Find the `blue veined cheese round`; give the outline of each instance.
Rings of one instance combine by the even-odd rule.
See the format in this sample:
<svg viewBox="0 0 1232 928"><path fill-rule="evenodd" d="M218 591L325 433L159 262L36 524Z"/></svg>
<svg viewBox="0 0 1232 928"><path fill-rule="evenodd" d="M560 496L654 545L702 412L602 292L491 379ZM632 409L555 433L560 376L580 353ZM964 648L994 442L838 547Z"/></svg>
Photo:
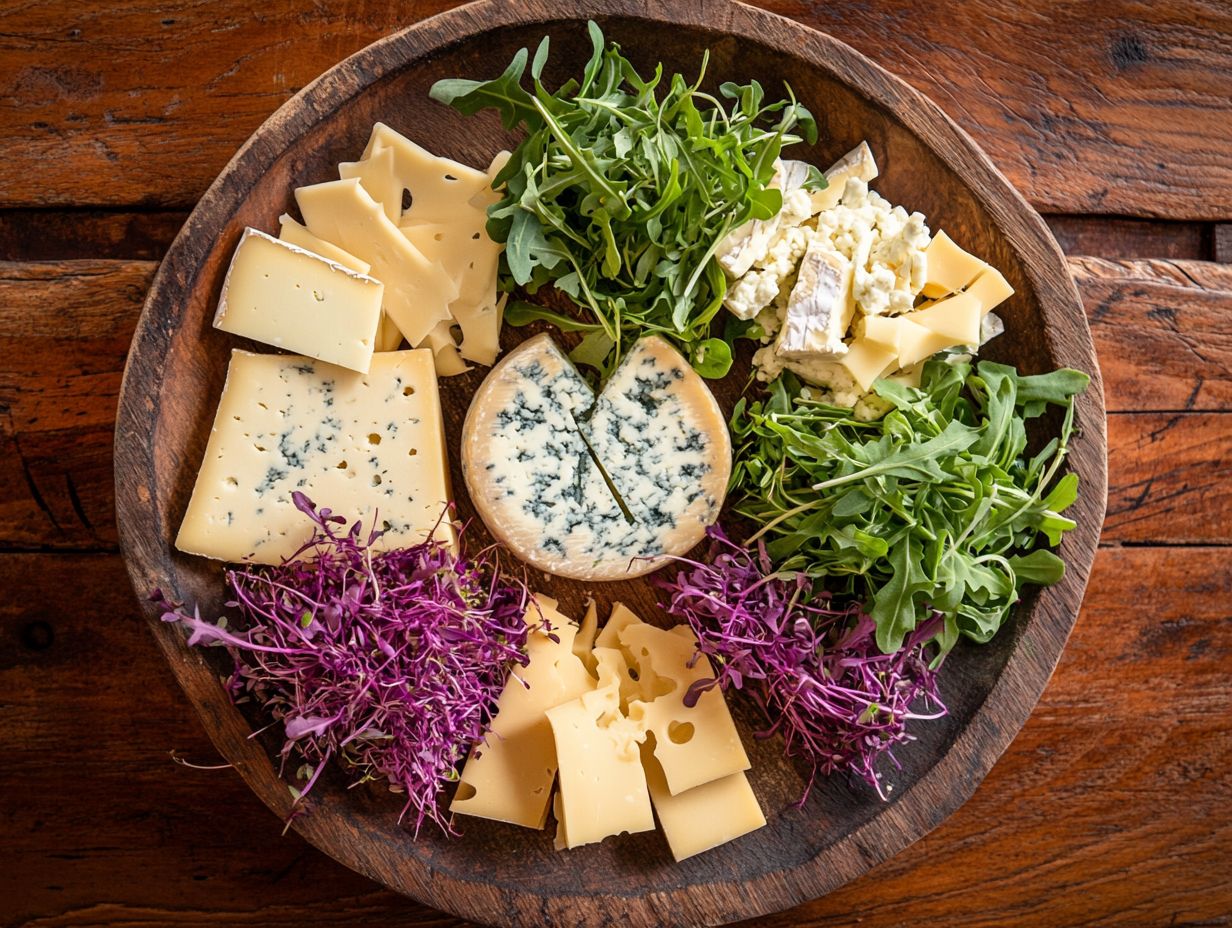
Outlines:
<svg viewBox="0 0 1232 928"><path fill-rule="evenodd" d="M523 343L494 367L473 398L462 433L462 470L473 504L495 538L522 560L548 573L583 580L619 580L643 575L662 566L667 556L684 554L696 544L719 515L730 475L732 450L724 416L706 384L678 352L657 335L637 341L597 397L550 335L539 335Z"/></svg>

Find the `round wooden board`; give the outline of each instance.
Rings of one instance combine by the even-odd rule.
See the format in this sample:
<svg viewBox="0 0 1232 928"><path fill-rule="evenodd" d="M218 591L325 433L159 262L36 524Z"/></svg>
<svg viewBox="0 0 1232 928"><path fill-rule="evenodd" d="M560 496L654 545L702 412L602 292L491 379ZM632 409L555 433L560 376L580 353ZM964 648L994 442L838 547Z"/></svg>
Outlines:
<svg viewBox="0 0 1232 928"><path fill-rule="evenodd" d="M819 783L805 806L797 808L805 773L782 759L779 740L746 737L759 722L738 698L734 703L754 764L750 778L768 816L768 828L676 866L659 833L625 836L567 853L553 852L551 835L467 819L461 840L413 834L395 823L400 803L387 793L348 789L341 772L325 775L292 827L340 862L430 905L483 923L518 926L716 924L787 908L840 886L924 835L966 800L1026 719L1048 679L1077 615L1102 524L1106 493L1105 427L1102 388L1084 313L1056 244L1038 217L962 131L921 95L833 38L732 1L657 5L633 0L504 3L489 0L431 18L363 50L332 69L276 112L236 155L193 212L159 270L134 337L119 408L115 455L119 528L132 580L142 599L154 588L217 615L223 598L220 565L176 552L172 544L200 463L233 340L211 328L213 310L231 253L245 225L273 231L296 186L334 178L335 166L360 154L374 120L384 121L438 152L479 166L512 141L491 113L468 119L428 100L427 90L437 78L496 76L517 49L553 36L547 83L577 71L589 50L583 22L593 16L638 64L694 72L705 48L711 51L710 81L758 79L773 94L785 79L818 117L822 141L790 152L822 166L866 138L883 169L877 187L1003 270L1019 293L1004 307L1007 331L986 353L1031 373L1065 365L1091 372L1094 382L1078 403L1082 435L1073 443L1071 466L1082 478L1082 494L1072 513L1079 526L1061 545L1069 568L1063 583L1029 596L993 644L956 649L942 674L942 693L952 713L945 720L914 726L919 740L897 752L903 769L887 773L889 802L836 776ZM292 799L272 760L275 740L248 738L257 722L232 706L219 680L228 669L221 653L188 649L181 629L162 624L148 603L145 611L164 654L220 751L271 809L285 818ZM605 605L619 599L653 617L654 590L644 581L589 586L539 576L540 587L576 611L588 593ZM456 465L460 423L482 370L441 384L461 513L471 512ZM736 374L715 391L729 405L744 381ZM523 335L506 332L506 348Z"/></svg>

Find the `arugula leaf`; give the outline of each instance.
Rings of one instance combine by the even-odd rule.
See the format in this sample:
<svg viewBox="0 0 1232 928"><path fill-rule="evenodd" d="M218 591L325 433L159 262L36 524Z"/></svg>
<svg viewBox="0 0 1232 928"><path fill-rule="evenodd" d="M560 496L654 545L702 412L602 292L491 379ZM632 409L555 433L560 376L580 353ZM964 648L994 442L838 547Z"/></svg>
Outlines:
<svg viewBox="0 0 1232 928"><path fill-rule="evenodd" d="M787 374L771 383L765 399L739 401L730 423L737 450L729 494L735 513L756 523L777 568L827 579L832 592L859 598L875 622L878 646L890 652L935 611L945 616L937 640L945 653L963 636L982 642L996 634L1026 583L1054 583L1063 575L1063 561L1038 543L1055 547L1075 523L1060 514L1077 499L1078 476L1060 473L1073 427L1073 398L1089 378L1070 369L1024 378L1011 367L984 361L975 366L929 361L923 370L920 389L880 380L874 389L894 407L876 423L856 420L852 410L801 397L801 382ZM1026 421L1051 404L1066 410L1060 433L1028 460Z"/></svg>
<svg viewBox="0 0 1232 928"><path fill-rule="evenodd" d="M550 93L540 81L550 62L546 37L533 55L521 49L501 75L490 81L451 79L436 82L430 96L468 115L494 107L506 127L527 133L496 180L503 198L489 208L488 234L506 246L502 264L502 290L523 286L530 295L550 284L576 302L581 317L565 328L605 332L607 343L593 338L584 354L606 376L618 364L623 348L644 334L657 333L673 341L704 377L723 377L730 367L730 340L711 337L710 327L726 293L726 281L713 252L729 231L751 218L770 218L781 208L782 192L769 186L781 149L802 140L817 141L816 121L792 96L769 104L759 83L721 85L719 98L701 90L708 54L693 83L676 73L664 84L661 64L650 78L643 77L592 21L587 25L593 51L578 80L569 80ZM523 87L528 61L532 90ZM820 186L819 171L809 181Z"/></svg>

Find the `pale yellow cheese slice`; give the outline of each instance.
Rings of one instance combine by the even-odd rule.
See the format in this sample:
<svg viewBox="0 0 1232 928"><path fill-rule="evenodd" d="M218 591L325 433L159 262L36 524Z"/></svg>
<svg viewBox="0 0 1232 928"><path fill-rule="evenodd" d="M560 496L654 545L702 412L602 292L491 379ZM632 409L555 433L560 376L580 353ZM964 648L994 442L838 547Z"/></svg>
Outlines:
<svg viewBox="0 0 1232 928"><path fill-rule="evenodd" d="M559 768L559 780L558 845L570 848L597 842L612 835L653 830L654 820L638 745L647 737L641 724L624 716L620 709L620 683L626 672L620 651L598 647L595 651L600 683L594 690L547 711L547 716L552 729Z"/></svg>
<svg viewBox="0 0 1232 928"><path fill-rule="evenodd" d="M850 346L848 351L839 361L863 391L867 391L878 378L898 367L894 349L867 339L856 339Z"/></svg>
<svg viewBox="0 0 1232 928"><path fill-rule="evenodd" d="M908 368L923 361L939 351L960 344L959 341L926 328L904 318L902 324L899 343L898 366L902 368Z"/></svg>
<svg viewBox="0 0 1232 928"><path fill-rule="evenodd" d="M691 708L684 704L685 695L693 683L714 677L713 670L704 656L694 660L697 650L697 639L686 626L669 631L640 622L626 626L620 634L621 641L630 652L637 667L643 698L629 703L628 718L643 722L647 731L655 735L654 752L663 769L670 792L674 795L749 768L750 764L721 691L716 687L706 690Z"/></svg>
<svg viewBox="0 0 1232 928"><path fill-rule="evenodd" d="M343 249L314 235L305 227L284 212L279 218L280 225L279 238L292 244L349 268L361 274L368 274L371 268L369 263L361 260Z"/></svg>
<svg viewBox="0 0 1232 928"><path fill-rule="evenodd" d="M595 601L592 599L588 602L586 611L573 644L573 652L582 662L590 673L597 676L597 662L593 654L597 632L598 618L598 609Z"/></svg>
<svg viewBox="0 0 1232 928"><path fill-rule="evenodd" d="M433 352L437 373L440 377L460 375L471 369L459 353L458 346L452 332L452 320L443 320L428 332L422 345Z"/></svg>
<svg viewBox="0 0 1232 928"><path fill-rule="evenodd" d="M490 732L472 752L461 773L460 784L449 809L453 812L535 828L544 827L557 767L556 751L546 710L576 698L594 687L594 680L573 651L578 626L560 612L554 599L536 594L524 617L530 630L527 642L528 665L514 667L499 699Z"/></svg>
<svg viewBox="0 0 1232 928"><path fill-rule="evenodd" d="M953 340L953 344L978 346L982 309L979 299L968 293L957 293L930 305L926 308L914 311L906 317L909 321Z"/></svg>
<svg viewBox="0 0 1232 928"><path fill-rule="evenodd" d="M411 219L434 221L448 221L455 213L459 205L467 203L489 183L488 174L447 158L438 157L385 124L378 122L374 126L363 155L368 160L380 147L392 151L392 170L402 189L409 190L411 197L410 207L399 215L402 220ZM400 189L397 205L401 206Z"/></svg>
<svg viewBox="0 0 1232 928"><path fill-rule="evenodd" d="M944 231L938 231L925 251L926 271L926 282L922 290L923 296L935 298L961 290L973 281L987 266L982 260L965 251L952 241Z"/></svg>
<svg viewBox="0 0 1232 928"><path fill-rule="evenodd" d="M380 206L364 189L356 178L324 183L296 189L295 197L308 229L315 235L339 246L371 264L371 274L385 285L384 308L403 335L414 346L420 345L437 323L450 318L448 306L458 295L457 285L442 268L428 261L385 215Z"/></svg>
<svg viewBox="0 0 1232 928"><path fill-rule="evenodd" d="M372 198L381 205L386 216L395 224L401 222L404 185L395 168L395 154L392 148L377 146L360 161L340 163L338 167L340 180L357 179Z"/></svg>
<svg viewBox="0 0 1232 928"><path fill-rule="evenodd" d="M986 314L1014 294L1014 289L1010 286L1001 272L987 265L981 274L963 291L974 298L979 302L982 314Z"/></svg>
<svg viewBox="0 0 1232 928"><path fill-rule="evenodd" d="M767 822L744 772L737 772L674 795L670 791L649 739L641 748L643 765L654 809L674 858L678 862L716 847L763 827Z"/></svg>

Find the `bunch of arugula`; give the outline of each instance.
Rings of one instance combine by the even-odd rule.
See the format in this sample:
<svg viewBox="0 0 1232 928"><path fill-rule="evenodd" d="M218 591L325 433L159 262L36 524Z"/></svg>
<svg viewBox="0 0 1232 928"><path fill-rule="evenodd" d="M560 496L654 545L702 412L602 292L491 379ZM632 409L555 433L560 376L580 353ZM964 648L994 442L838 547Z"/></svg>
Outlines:
<svg viewBox="0 0 1232 928"><path fill-rule="evenodd" d="M694 83L674 73L661 99L656 95L664 77L661 63L650 78L642 78L615 43L607 45L597 24L588 25L593 51L580 80L571 79L550 94L540 80L550 46L545 36L530 63L531 92L521 86L529 54L522 48L501 76L491 81L441 79L431 89L432 98L470 115L486 108L497 108L507 129L523 128L527 135L494 181L505 196L489 209L488 235L505 245L502 284L507 291L519 284L532 294L549 282L589 313L580 319L524 303L513 303L504 318L515 325L542 318L564 330L586 333L572 358L609 375L627 345L644 334L660 334L675 342L703 377L722 378L731 366L731 346L723 339L709 337L710 325L726 294L726 282L713 252L729 231L752 219L769 219L781 209L781 191L769 186L781 148L802 140L817 141L815 119L794 98L766 104L759 83L720 85L720 99L701 90L707 56ZM825 177L813 170L806 186L824 188Z"/></svg>
<svg viewBox="0 0 1232 928"><path fill-rule="evenodd" d="M1068 369L1024 377L1010 367L982 360L973 372L969 364L928 361L918 389L880 380L873 389L894 407L880 421L858 421L850 410L802 397L799 382L789 373L773 383L766 400L738 403L731 422L738 449L730 490L735 512L755 522L776 567L827 578L827 587L860 599L875 622L877 645L887 654L899 649L907 635L936 611L945 617L938 639L944 655L962 635L984 643L997 632L1025 583L1051 584L1063 577L1064 562L1046 547L1032 550L1041 536L1054 548L1075 523L1060 514L1077 498L1078 477L1073 472L1058 478L1074 428L1074 399L1089 383L1088 375ZM1029 458L1026 421L1041 416L1051 404L1064 409L1060 433Z"/></svg>

